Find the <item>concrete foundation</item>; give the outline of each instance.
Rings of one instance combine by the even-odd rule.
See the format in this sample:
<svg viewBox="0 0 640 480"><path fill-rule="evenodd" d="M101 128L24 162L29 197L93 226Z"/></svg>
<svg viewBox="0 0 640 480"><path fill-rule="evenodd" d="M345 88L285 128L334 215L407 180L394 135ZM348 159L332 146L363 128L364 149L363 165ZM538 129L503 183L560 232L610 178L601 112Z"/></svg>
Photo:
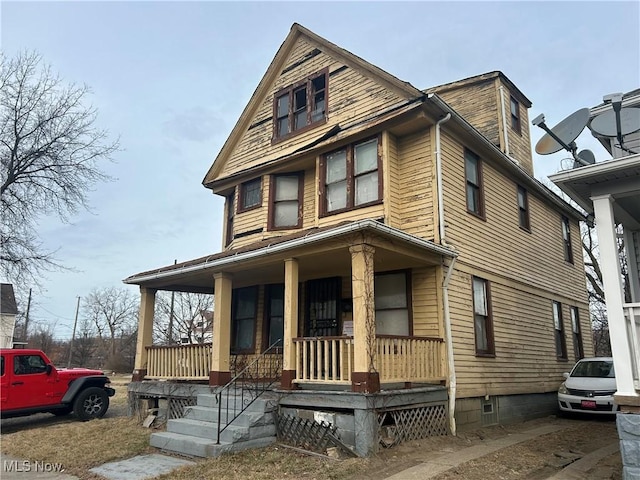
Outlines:
<svg viewBox="0 0 640 480"><path fill-rule="evenodd" d="M619 438L620 438L620 451L622 459L623 469L623 480L640 480L640 414L632 413L618 413L616 420Z"/></svg>

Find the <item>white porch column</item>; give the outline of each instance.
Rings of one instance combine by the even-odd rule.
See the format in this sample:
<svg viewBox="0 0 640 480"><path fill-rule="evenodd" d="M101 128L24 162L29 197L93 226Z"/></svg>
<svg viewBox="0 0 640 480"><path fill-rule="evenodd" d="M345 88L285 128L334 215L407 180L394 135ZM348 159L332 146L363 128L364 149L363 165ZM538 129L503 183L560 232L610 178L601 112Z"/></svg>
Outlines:
<svg viewBox="0 0 640 480"><path fill-rule="evenodd" d="M626 329L623 306L624 294L621 277L621 270L618 253L613 208L613 199L611 195L592 196L600 254L600 263L602 272L611 346L616 376L617 396L637 397L638 395L634 388L629 340Z"/></svg>
<svg viewBox="0 0 640 480"><path fill-rule="evenodd" d="M141 296L139 313L136 352L132 381L142 381L147 373L147 366L148 356L146 347L151 346L153 342L152 335L154 315L156 290L143 287L140 287Z"/></svg>
<svg viewBox="0 0 640 480"><path fill-rule="evenodd" d="M298 260L294 258L285 259L284 312L283 356L283 364L281 382L281 387L285 389L292 389L296 387L293 381L296 375L296 353L293 338L297 337L298 331L298 300L299 278L299 271Z"/></svg>
<svg viewBox="0 0 640 480"><path fill-rule="evenodd" d="M374 275L374 247L364 244L350 246L352 274L353 318L354 353L354 364L352 376L352 391L370 393L380 391L379 374L374 369L375 343Z"/></svg>
<svg viewBox="0 0 640 480"><path fill-rule="evenodd" d="M224 385L231 379L230 368L230 347L231 325L232 281L231 275L223 272L214 273L215 290L214 294L215 302L213 321L212 358L211 369L209 375L209 385Z"/></svg>

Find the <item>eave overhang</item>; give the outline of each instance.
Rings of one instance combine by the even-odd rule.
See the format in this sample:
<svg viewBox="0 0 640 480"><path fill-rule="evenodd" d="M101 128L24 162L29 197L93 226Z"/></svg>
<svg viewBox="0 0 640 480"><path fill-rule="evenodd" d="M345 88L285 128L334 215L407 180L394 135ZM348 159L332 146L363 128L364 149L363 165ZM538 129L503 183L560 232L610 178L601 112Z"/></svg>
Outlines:
<svg viewBox="0 0 640 480"><path fill-rule="evenodd" d="M210 290L213 286L213 274L219 272L243 272L269 264L280 267L283 259L294 257L299 258L319 251L313 247L325 246L329 249L348 251L349 243L340 240L352 239L355 234L362 234L364 239L366 234L370 234L369 238L391 251L397 250L405 255L422 260L427 264L442 264L444 260L456 257L457 253L451 249L414 236L374 220L367 219L348 223L327 229L311 231L306 235L283 241L282 238L274 238L272 243L258 242L256 249L249 246L212 255L174 265L167 266L133 275L123 280L125 284L138 285L149 288L173 290L187 290L180 288L181 283L186 285L196 276L207 279Z"/></svg>

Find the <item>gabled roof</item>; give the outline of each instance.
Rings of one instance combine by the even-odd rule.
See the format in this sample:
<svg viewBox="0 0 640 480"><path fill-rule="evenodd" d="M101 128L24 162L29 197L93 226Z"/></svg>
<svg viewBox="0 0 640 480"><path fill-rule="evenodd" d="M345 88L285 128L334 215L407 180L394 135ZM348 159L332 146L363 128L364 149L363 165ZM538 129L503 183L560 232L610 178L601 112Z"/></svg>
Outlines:
<svg viewBox="0 0 640 480"><path fill-rule="evenodd" d="M224 164L235 148L248 128L262 101L268 95L273 84L286 66L285 63L299 37L304 36L316 44L319 49L346 64L365 72L371 77L407 98L414 98L424 96L423 92L409 83L402 81L396 77L318 35L294 22L288 35L272 61L219 153L202 182L205 186L209 185L222 169Z"/></svg>
<svg viewBox="0 0 640 480"><path fill-rule="evenodd" d="M5 314L16 315L18 312L17 306L14 293L13 284L8 284L2 283L0 286L0 313Z"/></svg>
<svg viewBox="0 0 640 480"><path fill-rule="evenodd" d="M516 94L519 98L520 102L524 104L529 109L533 103L525 96L505 74L500 71L493 71L478 75L436 86L430 87L424 90L427 93L439 93L464 87L497 79L501 79L508 87L511 92Z"/></svg>

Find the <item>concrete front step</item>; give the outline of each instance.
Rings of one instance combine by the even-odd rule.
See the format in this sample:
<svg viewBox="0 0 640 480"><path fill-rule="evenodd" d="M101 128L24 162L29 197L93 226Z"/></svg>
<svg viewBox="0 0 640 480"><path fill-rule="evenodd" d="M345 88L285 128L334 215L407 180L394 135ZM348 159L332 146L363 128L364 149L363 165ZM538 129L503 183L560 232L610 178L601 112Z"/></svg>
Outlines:
<svg viewBox="0 0 640 480"><path fill-rule="evenodd" d="M274 422L273 412L245 411L236 418L233 422L234 425L247 426L252 426L270 424ZM217 423L218 419L218 412L217 408L204 407L200 406L193 406L189 407L185 407L183 417L190 419ZM234 415L233 412L228 412L223 409L220 413L220 419L223 424L227 423L228 419L233 419Z"/></svg>
<svg viewBox="0 0 640 480"><path fill-rule="evenodd" d="M233 443L224 443L216 444L214 440L210 440L177 433L167 432L160 432L151 434L150 442L151 446L172 452L180 453L188 456L209 457L216 457L224 453L236 452L254 448L259 448L267 446L275 442L277 437L273 436Z"/></svg>
<svg viewBox="0 0 640 480"><path fill-rule="evenodd" d="M236 411L242 410L252 399L250 396L229 396L223 395L221 400L223 409L232 409L235 407ZM271 411L275 409L277 404L277 400L268 398L264 395L252 401L252 402L246 409L246 411ZM217 409L218 405L214 394L197 394L197 406L208 407Z"/></svg>
<svg viewBox="0 0 640 480"><path fill-rule="evenodd" d="M173 433L177 433L211 440L215 440L217 435L217 423L211 422L183 418L169 420L167 424L167 432ZM220 440L226 442L238 442L276 435L276 429L274 424L249 427L231 424L221 432Z"/></svg>

